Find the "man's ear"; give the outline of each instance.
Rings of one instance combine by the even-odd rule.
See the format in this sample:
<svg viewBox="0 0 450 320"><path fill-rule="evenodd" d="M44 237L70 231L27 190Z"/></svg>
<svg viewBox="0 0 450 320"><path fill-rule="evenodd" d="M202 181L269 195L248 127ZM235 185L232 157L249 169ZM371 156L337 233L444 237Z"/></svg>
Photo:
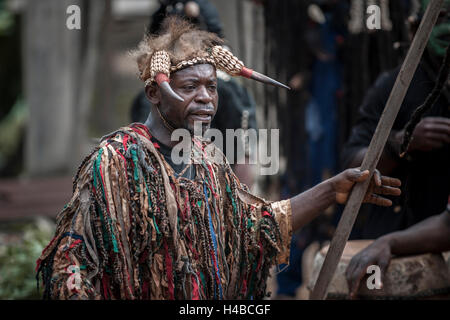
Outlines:
<svg viewBox="0 0 450 320"><path fill-rule="evenodd" d="M145 87L145 91L146 95L150 102L154 105L158 105L161 101L161 96L159 87L154 83L150 85L148 85Z"/></svg>

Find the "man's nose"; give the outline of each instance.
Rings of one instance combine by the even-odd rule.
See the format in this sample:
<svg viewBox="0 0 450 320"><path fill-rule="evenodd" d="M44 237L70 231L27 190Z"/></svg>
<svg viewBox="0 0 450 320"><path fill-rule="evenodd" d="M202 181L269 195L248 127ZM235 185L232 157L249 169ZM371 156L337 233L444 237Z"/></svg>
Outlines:
<svg viewBox="0 0 450 320"><path fill-rule="evenodd" d="M212 101L212 97L205 86L200 86L198 90L197 94L195 98L195 101L201 103L205 103L203 104L209 103Z"/></svg>

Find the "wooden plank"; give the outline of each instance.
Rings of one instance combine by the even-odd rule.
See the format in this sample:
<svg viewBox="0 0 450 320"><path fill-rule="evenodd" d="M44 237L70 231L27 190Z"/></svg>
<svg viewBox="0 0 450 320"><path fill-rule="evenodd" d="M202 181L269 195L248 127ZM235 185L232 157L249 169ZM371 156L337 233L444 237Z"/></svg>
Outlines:
<svg viewBox="0 0 450 320"><path fill-rule="evenodd" d="M70 200L72 192L72 177L54 177L56 178L34 179L8 179L0 180L0 221L28 218L38 216L44 216L54 218L63 208L66 203Z"/></svg>
<svg viewBox="0 0 450 320"><path fill-rule="evenodd" d="M369 170L371 178L380 158L396 117L418 65L431 33L432 29L436 22L442 7L444 0L429 1L430 2L398 75L395 83L380 119L375 132L361 166L361 170ZM334 274L355 221L359 210L369 185L371 179L367 179L365 182L356 184L351 193L330 245L330 247L321 270L310 299L326 299L328 288Z"/></svg>

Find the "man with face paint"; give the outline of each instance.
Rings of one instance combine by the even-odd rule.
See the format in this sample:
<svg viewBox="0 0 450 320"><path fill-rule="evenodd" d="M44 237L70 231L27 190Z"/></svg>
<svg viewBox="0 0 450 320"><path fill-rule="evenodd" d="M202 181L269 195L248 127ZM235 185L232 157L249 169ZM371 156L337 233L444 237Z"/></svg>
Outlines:
<svg viewBox="0 0 450 320"><path fill-rule="evenodd" d="M141 79L145 82L146 95L152 103L152 109L145 124L134 123L104 137L99 147L83 161L74 180L74 192L71 200L58 217L55 237L44 250L37 263L37 270L42 273L45 290L44 297L54 299L263 299L266 294L266 282L273 264L288 262L291 231L298 230L334 203L345 203L354 184L369 179L369 172L356 169L349 169L290 199L272 202L251 195L245 185L241 184L223 155L211 142L192 134L198 123L205 130L209 127L218 107L217 81L216 70L221 70L233 76L241 76L282 87L286 86L246 67L232 53L221 46L223 41L215 34L199 30L183 20L172 18L166 22L161 33L143 39L136 54ZM400 180L380 176L378 170L371 178L365 202L388 206L392 202L379 195L399 195ZM175 129L186 129L191 146L187 153L189 161L176 166L170 152L178 143L171 138ZM205 150L210 147L219 157L213 157Z"/></svg>
<svg viewBox="0 0 450 320"><path fill-rule="evenodd" d="M450 42L450 1L447 1L433 30L426 50L399 112L387 145L380 160L378 168L382 173L394 176L403 181L402 196L393 200L393 207L383 209L367 205L363 208L364 212L357 223L364 224L361 235L353 238L378 239L352 259L346 273L351 296L356 297L359 284L369 265L377 263L385 272L392 255L413 254L428 252L440 252L450 249L450 219L448 203L450 192L450 107L449 80L445 84L439 100L427 113L414 129L411 142L404 158L399 157L400 146L403 140L404 128L415 109L423 103L434 87L438 72ZM353 130L342 156L347 165L354 166L361 162L398 73L398 69L380 76L368 93L360 110L360 118ZM412 16L410 21L413 33L420 22ZM429 1L422 1L422 13Z"/></svg>

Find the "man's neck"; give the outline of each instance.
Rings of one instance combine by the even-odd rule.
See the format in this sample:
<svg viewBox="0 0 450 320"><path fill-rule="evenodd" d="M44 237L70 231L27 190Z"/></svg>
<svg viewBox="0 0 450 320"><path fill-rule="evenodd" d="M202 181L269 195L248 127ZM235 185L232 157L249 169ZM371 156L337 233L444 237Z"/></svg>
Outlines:
<svg viewBox="0 0 450 320"><path fill-rule="evenodd" d="M175 141L171 141L171 136L172 132L165 126L162 120L157 114L157 110L152 105L151 111L144 125L148 128L152 135L163 144L171 148L175 146L178 143Z"/></svg>

